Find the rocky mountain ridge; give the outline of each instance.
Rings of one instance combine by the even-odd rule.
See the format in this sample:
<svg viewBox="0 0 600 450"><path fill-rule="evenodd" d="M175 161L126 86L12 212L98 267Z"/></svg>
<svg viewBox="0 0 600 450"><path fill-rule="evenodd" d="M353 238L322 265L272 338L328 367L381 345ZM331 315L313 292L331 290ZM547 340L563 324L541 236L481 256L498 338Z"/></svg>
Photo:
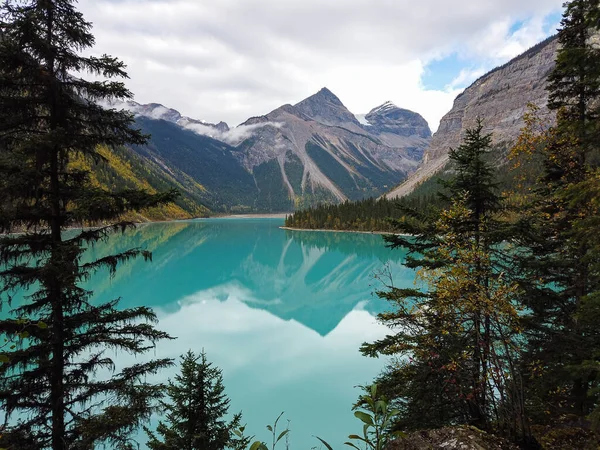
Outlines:
<svg viewBox="0 0 600 450"><path fill-rule="evenodd" d="M337 126L361 134L363 131L361 125L353 114L347 109L336 95L325 87L315 94L294 105L294 108L298 115L303 115L312 120L328 126Z"/></svg>
<svg viewBox="0 0 600 450"><path fill-rule="evenodd" d="M200 134L209 135L211 129L215 130L220 133L214 133L218 136L221 133L229 132L230 128L227 123L222 121L216 124L184 116L178 111L158 103L141 104L131 100L124 102L112 102L106 106L126 110L132 113L137 117L143 117L154 120L164 120L178 125L184 128L193 128L194 126L205 127L208 131Z"/></svg>
<svg viewBox="0 0 600 450"><path fill-rule="evenodd" d="M509 145L515 141L523 125L523 117L530 102L540 107L540 114L543 119L553 120L553 115L546 106L548 95L546 89L548 76L554 67L558 43L556 37L550 37L507 63L493 70L477 80L455 99L453 107L442 119L438 129L424 153L423 161L418 170L403 183L386 195L389 198L396 198L409 194L421 183L442 170L447 165L449 148L454 148L461 143L465 130L474 125L478 116L484 119L485 132L492 132L493 144L498 146Z"/></svg>
<svg viewBox="0 0 600 450"><path fill-rule="evenodd" d="M428 145L427 143L432 137L431 131L427 122L420 114L404 109L398 107L389 100L383 104L371 110L368 114L364 115L363 128L371 133L376 135L389 146L401 145L407 145L410 141L416 146Z"/></svg>
<svg viewBox="0 0 600 450"><path fill-rule="evenodd" d="M244 166L251 172L262 165L276 162L278 167L271 167L273 173L280 171L281 183L296 206L314 203L320 201L342 201L348 199L357 199L375 195L415 170L431 135L427 123L420 115L410 112L410 119L420 118L422 129L413 133L404 114L387 117L389 128L381 129L375 126L361 124L357 119L328 88L323 89L295 105L285 105L263 116L248 119L241 127L256 127L254 135L239 145ZM378 113L373 112L373 120L380 117ZM393 110L406 111L393 106Z"/></svg>
<svg viewBox="0 0 600 450"><path fill-rule="evenodd" d="M286 211L324 201L334 202L380 195L399 182L416 169L431 136L427 123L419 114L401 109L390 103L373 109L368 115L367 125L362 124L328 88L324 89L294 105L284 105L263 116L254 117L232 129L224 122L213 124L183 116L176 110L154 103L144 105L134 102L110 106L123 108L133 112L145 132L153 136L147 146L133 149L140 155L167 169L175 168L189 175L209 192L206 206L212 209L232 207L263 211ZM240 183L233 183L226 178L235 173ZM227 191L226 199L218 191ZM206 168L195 168L200 163Z"/></svg>

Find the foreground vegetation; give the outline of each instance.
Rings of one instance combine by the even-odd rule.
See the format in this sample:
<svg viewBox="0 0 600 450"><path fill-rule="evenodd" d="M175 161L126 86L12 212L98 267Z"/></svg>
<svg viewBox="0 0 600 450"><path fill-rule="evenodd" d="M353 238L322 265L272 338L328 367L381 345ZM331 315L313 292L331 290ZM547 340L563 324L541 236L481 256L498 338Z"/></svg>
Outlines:
<svg viewBox="0 0 600 450"><path fill-rule="evenodd" d="M407 267L418 269L417 289L402 289L389 285L378 294L393 305L392 310L378 317L391 331L387 338L361 346L366 356L392 355L394 361L376 382L400 412L393 429L410 430L466 424L506 437L526 448L597 448L600 434L600 336L597 326L600 315L600 167L600 51L589 38L598 31L600 13L597 0L568 2L558 38L561 44L555 69L549 77L549 108L557 113L555 125L542 124L533 105L518 141L510 153L511 166L515 168L510 191L506 192L490 162L491 135L484 135L482 121L466 132L464 144L450 151L451 170L441 181L437 200L425 206L413 199L399 202L391 213L391 202L383 200L314 208L288 218L287 225L308 228L344 228L361 231L376 226L397 234L384 237L390 247L408 249Z"/></svg>
<svg viewBox="0 0 600 450"><path fill-rule="evenodd" d="M1 442L3 448L25 450L51 449L56 450L91 449L104 444L114 448L132 448L131 433L150 417L155 402L161 395L161 388L145 381L147 377L172 364L169 360L153 360L117 370L109 353L126 352L135 355L145 354L158 341L170 337L153 326L157 316L148 308L119 309L119 299L98 305L91 304L91 293L80 286L97 271L106 267L113 274L120 263L139 257L150 259L150 253L135 248L85 263L81 260L85 248L133 225L121 218L131 213L167 205L177 198L173 192L151 194L129 186L120 190L106 189L94 183L87 165L105 162L103 148L145 143L146 137L131 127L134 118L121 111L103 109L96 103L104 99L130 99L131 94L118 79L125 76L123 63L111 57L86 57L78 55L95 43L88 24L69 0L47 1L7 1L1 6L0 77L0 287L2 306L9 310L14 292L28 292L25 303L12 308L0 323L0 333L13 344L5 348L0 369L0 403L10 425L2 431ZM90 72L109 81L90 81L71 75L76 72ZM75 224L91 226L68 235L63 232ZM107 380L98 375L104 371L111 372Z"/></svg>
<svg viewBox="0 0 600 450"><path fill-rule="evenodd" d="M437 207L406 203L394 214L391 202L372 200L336 209L318 208L294 216L303 227L317 226L316 219L337 228L350 224L360 230L383 226L385 216L396 234L385 237L389 246L408 249L407 267L418 268L419 289L400 289L390 284L378 294L394 307L378 319L391 329L386 338L361 346L367 356L392 355L394 362L359 399L354 414L361 423L362 433L349 436L349 446L381 450L408 430L466 425L502 436L526 448L596 448L600 442L600 169L600 50L589 42L600 25L598 0L573 0L565 6L556 68L550 76L550 108L558 113L556 125L547 128L538 122L534 108L511 155L515 165L540 167L518 194L503 197L489 159L491 136L484 134L482 121L467 132L464 143L449 153L455 170L444 183ZM0 295L9 317L0 321L0 332L6 340L0 356L0 404L7 419L0 437L0 446L12 450L90 450L99 448L132 449L138 446L132 437L159 407L168 414L155 430L146 429L152 449L270 448L245 436L240 414L227 421L228 404L219 370L191 352L182 358L181 374L167 386L150 383L151 376L174 363L161 358L116 370L112 355L118 351L140 356L170 336L155 328L156 316L149 308L120 309L118 299L96 306L81 284L103 267L114 275L120 264L138 256L150 260L151 253L132 248L91 262L82 262L85 248L133 225L122 217L178 202L176 193L143 185L100 182L91 169L112 159L106 150L145 143L146 136L131 127L134 119L124 112L99 108L98 101L132 96L118 79L126 76L123 64L112 57L84 57L79 54L94 44L91 28L69 0L9 0L1 6L0 78ZM277 430L278 418L271 427L273 450L290 432ZM107 81L89 81L71 74L87 71ZM17 291L29 294L19 307L10 303ZM64 230L76 224L89 226L65 235Z"/></svg>

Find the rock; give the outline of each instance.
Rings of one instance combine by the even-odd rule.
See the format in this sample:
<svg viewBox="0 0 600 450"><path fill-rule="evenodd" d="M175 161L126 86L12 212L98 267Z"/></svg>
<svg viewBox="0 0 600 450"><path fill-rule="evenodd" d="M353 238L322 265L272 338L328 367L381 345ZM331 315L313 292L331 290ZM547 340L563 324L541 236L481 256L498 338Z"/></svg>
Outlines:
<svg viewBox="0 0 600 450"><path fill-rule="evenodd" d="M230 129L230 128L226 122L221 121L215 125L214 126L217 130L224 133L224 132L228 132Z"/></svg>
<svg viewBox="0 0 600 450"><path fill-rule="evenodd" d="M427 430L410 433L404 438L395 441L388 445L388 450L431 450L435 449L452 450L518 450L519 447L510 443L503 439L486 433L476 428L468 426L458 426L456 427L448 427L436 430Z"/></svg>
<svg viewBox="0 0 600 450"><path fill-rule="evenodd" d="M418 136L426 139L431 138L431 131L427 122L420 114L404 109L400 108L388 101L382 105L375 108L364 116L369 125L368 131L379 133L392 133L401 136Z"/></svg>
<svg viewBox="0 0 600 450"><path fill-rule="evenodd" d="M418 114L389 105L373 109L369 115L374 125L364 126L357 119L328 88L323 89L295 105L284 105L261 117L253 117L240 126L252 129L252 135L238 145L240 151L237 155L246 169L254 174L255 168L277 161L283 184L287 188L289 196L298 204L305 205L307 199L313 203L320 201L341 201L379 195L414 171L430 138L430 130L425 120Z"/></svg>
<svg viewBox="0 0 600 450"><path fill-rule="evenodd" d="M339 126L355 132L361 133L362 129L361 125L353 114L347 109L336 95L326 88L322 88L319 92L294 105L296 111L315 121L328 126Z"/></svg>
<svg viewBox="0 0 600 450"><path fill-rule="evenodd" d="M427 146L431 137L431 131L427 122L421 115L415 112L400 108L395 105L391 102L387 102L382 105L371 110L364 118L367 124L363 123L363 129L376 136L387 145L394 146L406 147L411 143L415 148L420 150L418 157L422 157L422 149Z"/></svg>
<svg viewBox="0 0 600 450"><path fill-rule="evenodd" d="M420 183L430 177L445 166L448 160L448 148L454 148L461 144L466 129L474 126L478 117L484 118L485 132L493 132L493 144L510 143L515 141L524 125L523 118L529 103L536 104L540 109L541 118L552 120L553 115L546 106L548 95L546 89L548 76L554 67L558 41L552 36L506 64L495 69L477 80L455 99L453 109L442 118L439 127L425 153L420 169L416 172L404 183L387 195L388 198L397 198L408 194Z"/></svg>

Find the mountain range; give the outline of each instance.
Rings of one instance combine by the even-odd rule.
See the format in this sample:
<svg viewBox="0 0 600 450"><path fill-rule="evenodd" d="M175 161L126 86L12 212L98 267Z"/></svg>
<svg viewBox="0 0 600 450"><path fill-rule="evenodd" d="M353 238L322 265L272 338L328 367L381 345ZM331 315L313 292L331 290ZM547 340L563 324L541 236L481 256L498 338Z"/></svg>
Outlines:
<svg viewBox="0 0 600 450"><path fill-rule="evenodd" d="M537 104L543 117L553 119L547 108L546 78L554 66L557 42L553 36L478 79L456 98L452 109L444 116L434 136L422 115L387 102L362 115L352 114L334 93L325 88L294 105L286 104L264 115L250 118L234 128L222 121L215 124L184 116L176 110L154 103L144 105L133 102L105 105L111 108L122 108L134 113L138 127L151 137L146 145L114 150L115 163L98 177L103 185L149 187L155 191L174 186L183 194L171 211L156 211L148 218L189 217L213 213L286 212L324 202L339 202L386 195L391 198L407 195L433 176L447 170L449 149L460 144L465 128L473 126L478 117L483 118L486 131L492 132L498 166L505 164L506 150L518 135L529 103Z"/></svg>
<svg viewBox="0 0 600 450"><path fill-rule="evenodd" d="M131 101L106 106L128 110L135 115L137 126L151 137L147 145L131 147L135 157L147 161L165 177L174 178L186 197L193 197L205 208L214 212L284 212L322 202L337 202L381 195L403 180L416 169L431 138L431 132L427 123L419 114L397 107L389 101L357 119L329 89L324 89L294 105L284 105L265 115L251 118L238 126L230 128L225 122L214 124L183 116L177 111L159 104L139 104Z"/></svg>

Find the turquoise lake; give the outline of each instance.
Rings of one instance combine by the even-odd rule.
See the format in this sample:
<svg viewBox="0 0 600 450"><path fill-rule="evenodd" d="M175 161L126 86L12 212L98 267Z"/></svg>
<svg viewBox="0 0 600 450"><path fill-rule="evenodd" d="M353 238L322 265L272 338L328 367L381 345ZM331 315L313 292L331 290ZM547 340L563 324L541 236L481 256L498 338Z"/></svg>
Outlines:
<svg viewBox="0 0 600 450"><path fill-rule="evenodd" d="M120 268L113 280L105 273L98 274L89 284L99 302L121 297L121 307L151 306L159 317L158 327L176 337L173 341L159 343L150 356L177 358L189 349L199 353L204 348L209 359L223 370L226 391L231 400L230 412L242 411L248 432L268 442L269 436L266 428L281 412L286 411L280 423L284 430L289 420L291 449L310 449L320 444L313 436L321 436L339 450L349 434L359 433L362 428L350 409L359 394L358 385L369 383L383 368L386 360L365 358L358 351L361 343L383 337L389 330L376 322L374 315L389 308L373 293L384 286L376 275L391 279L395 286L413 286L414 272L402 266L402 251L387 249L380 235L281 230L283 219L208 219L203 220L142 225L124 236L118 236L90 250L90 258L134 247L153 251L153 262L134 261ZM176 367L161 375L162 382L178 371ZM133 362L132 357L118 356L119 365ZM145 436L139 435L140 448L145 448Z"/></svg>

